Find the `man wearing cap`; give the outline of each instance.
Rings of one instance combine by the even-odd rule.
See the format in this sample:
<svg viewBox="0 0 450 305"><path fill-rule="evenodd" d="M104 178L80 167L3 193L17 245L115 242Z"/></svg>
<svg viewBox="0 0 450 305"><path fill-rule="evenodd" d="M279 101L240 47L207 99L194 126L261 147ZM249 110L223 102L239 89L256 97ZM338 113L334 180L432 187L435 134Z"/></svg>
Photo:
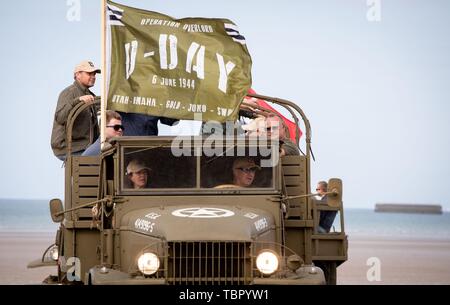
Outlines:
<svg viewBox="0 0 450 305"><path fill-rule="evenodd" d="M233 184L240 187L250 187L252 184L255 178L256 171L262 169L257 165L256 165L253 159L245 157L241 157L236 159L233 163L232 169L233 171Z"/></svg>
<svg viewBox="0 0 450 305"><path fill-rule="evenodd" d="M96 73L100 73L100 69L94 66L93 62L87 61L83 61L76 66L74 70L74 83L66 88L60 93L55 111L51 141L51 146L56 157L64 161L66 157L67 150L66 135L66 124L70 111L79 103L93 104L94 100L95 94L88 89L95 85ZM97 139L99 135L99 128L97 120L96 106L92 105L80 113L75 122L72 134L72 149L73 155L81 155L87 147Z"/></svg>
<svg viewBox="0 0 450 305"><path fill-rule="evenodd" d="M132 188L137 189L149 188L148 187L148 176L151 169L145 166L141 161L134 159L129 162L127 166L126 174L128 178L131 182L132 184Z"/></svg>

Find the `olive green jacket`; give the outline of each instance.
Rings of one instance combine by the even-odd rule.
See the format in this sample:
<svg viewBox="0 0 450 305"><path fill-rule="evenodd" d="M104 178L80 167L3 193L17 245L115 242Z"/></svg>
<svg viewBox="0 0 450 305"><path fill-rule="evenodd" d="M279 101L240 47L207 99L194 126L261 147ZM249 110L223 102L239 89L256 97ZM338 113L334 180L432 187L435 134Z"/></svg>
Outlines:
<svg viewBox="0 0 450 305"><path fill-rule="evenodd" d="M300 153L298 148L296 144L289 139L284 139L286 140L280 141L281 148L284 149L286 155L299 155Z"/></svg>
<svg viewBox="0 0 450 305"><path fill-rule="evenodd" d="M55 112L51 140L51 146L55 155L57 156L66 154L67 147L66 138L66 125L70 111L80 102L79 97L85 95L91 95L96 96L90 90L74 80L74 83L63 90L59 96ZM98 125L96 107L93 105L80 113L73 126L72 137L72 152L84 151L88 146L96 140L99 135L99 127Z"/></svg>

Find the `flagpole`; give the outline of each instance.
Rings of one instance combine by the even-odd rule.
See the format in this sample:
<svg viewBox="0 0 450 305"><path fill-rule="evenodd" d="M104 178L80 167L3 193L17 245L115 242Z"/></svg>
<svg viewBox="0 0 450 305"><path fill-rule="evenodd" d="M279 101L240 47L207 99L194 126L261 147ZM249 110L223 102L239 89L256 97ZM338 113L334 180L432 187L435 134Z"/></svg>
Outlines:
<svg viewBox="0 0 450 305"><path fill-rule="evenodd" d="M101 113L100 117L101 121L100 132L101 147L102 149L105 141L106 117L106 80L107 76L106 63L106 8L106 0L101 0L101 69L102 73L101 92L101 107L100 109Z"/></svg>

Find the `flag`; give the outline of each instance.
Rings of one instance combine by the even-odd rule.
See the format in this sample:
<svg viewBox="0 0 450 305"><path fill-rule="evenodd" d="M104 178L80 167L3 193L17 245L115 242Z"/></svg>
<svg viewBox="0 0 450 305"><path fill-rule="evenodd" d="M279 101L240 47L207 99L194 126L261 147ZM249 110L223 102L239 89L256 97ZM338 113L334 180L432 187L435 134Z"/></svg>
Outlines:
<svg viewBox="0 0 450 305"><path fill-rule="evenodd" d="M107 103L107 109L180 119L213 120L221 122L236 119L239 111L239 105L251 85L251 58L247 50L245 38L240 33L237 26L231 21L226 19L192 18L177 19L155 12L138 9L107 1L106 13L110 35L109 68Z"/></svg>
<svg viewBox="0 0 450 305"><path fill-rule="evenodd" d="M292 121L288 119L279 112L272 107L266 102L264 100L258 99L255 101L257 105L263 108L270 110L270 111L275 113L282 118L284 122L288 129L290 138L293 142L299 144L296 142L296 138L297 130L299 135L299 140L302 135L302 131L301 131L299 126L298 126ZM256 93L251 87L248 91L249 94L256 94Z"/></svg>

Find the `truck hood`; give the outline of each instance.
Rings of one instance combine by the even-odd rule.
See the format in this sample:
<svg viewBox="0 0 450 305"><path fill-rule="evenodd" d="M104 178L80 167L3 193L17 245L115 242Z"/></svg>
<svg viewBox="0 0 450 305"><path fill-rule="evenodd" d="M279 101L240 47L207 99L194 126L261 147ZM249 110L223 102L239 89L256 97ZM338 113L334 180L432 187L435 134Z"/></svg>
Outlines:
<svg viewBox="0 0 450 305"><path fill-rule="evenodd" d="M121 225L121 230L129 230L170 241L191 240L224 240L247 241L271 229L275 228L275 223L272 215L267 212L260 209L243 207L231 206L201 205L203 206L187 205L181 206L171 206L157 207L135 210L128 213L122 218Z"/></svg>

